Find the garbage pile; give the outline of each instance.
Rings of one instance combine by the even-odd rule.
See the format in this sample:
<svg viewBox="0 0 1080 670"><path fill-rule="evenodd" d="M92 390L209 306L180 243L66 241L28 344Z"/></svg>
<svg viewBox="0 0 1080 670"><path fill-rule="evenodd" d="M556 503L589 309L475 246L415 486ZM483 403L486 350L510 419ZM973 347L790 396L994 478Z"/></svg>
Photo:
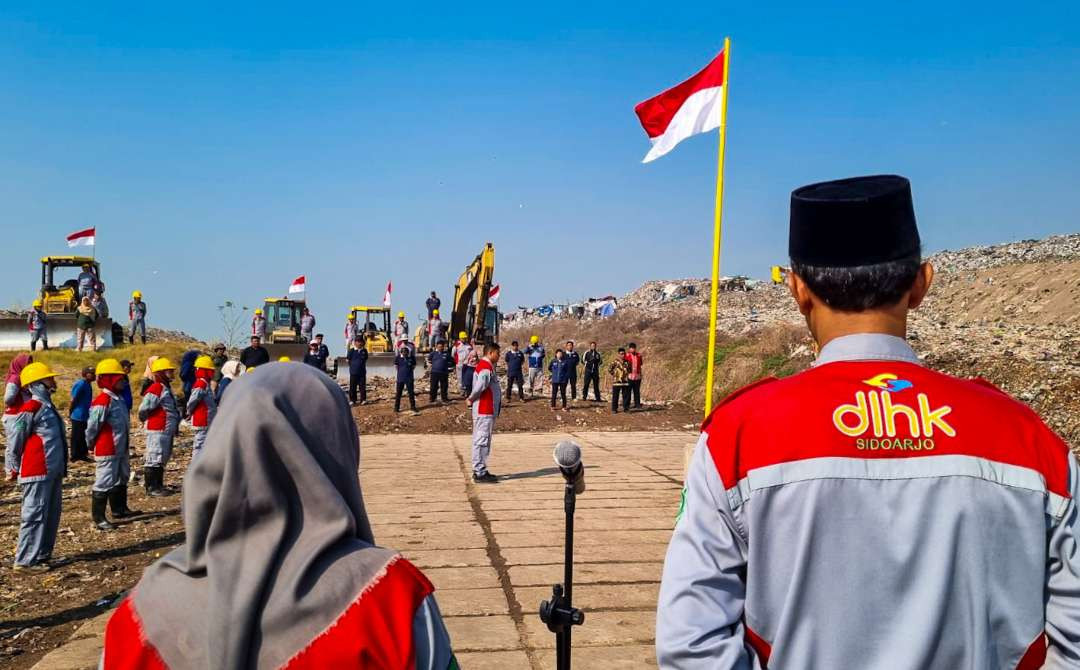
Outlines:
<svg viewBox="0 0 1080 670"><path fill-rule="evenodd" d="M986 246L978 246L955 251L946 250L933 254L930 258L939 272L956 272L982 270L1005 265L1075 259L1080 258L1080 234L1050 236L1040 240L1029 240Z"/></svg>

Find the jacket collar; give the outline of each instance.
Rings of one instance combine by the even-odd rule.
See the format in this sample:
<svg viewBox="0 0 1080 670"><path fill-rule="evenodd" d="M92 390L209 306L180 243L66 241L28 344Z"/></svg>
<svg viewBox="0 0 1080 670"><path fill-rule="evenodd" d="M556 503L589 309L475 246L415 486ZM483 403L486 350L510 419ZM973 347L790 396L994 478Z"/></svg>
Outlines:
<svg viewBox="0 0 1080 670"><path fill-rule="evenodd" d="M891 361L898 361L921 364L918 356L903 338L890 335L871 333L862 333L839 337L832 340L823 347L813 365L815 366L840 361L882 360Z"/></svg>

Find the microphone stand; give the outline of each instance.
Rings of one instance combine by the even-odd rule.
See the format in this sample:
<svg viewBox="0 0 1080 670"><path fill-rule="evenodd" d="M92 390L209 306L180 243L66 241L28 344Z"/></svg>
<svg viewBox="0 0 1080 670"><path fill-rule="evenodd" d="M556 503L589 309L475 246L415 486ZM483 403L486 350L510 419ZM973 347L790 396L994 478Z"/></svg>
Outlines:
<svg viewBox="0 0 1080 670"><path fill-rule="evenodd" d="M553 586L552 599L543 601L540 606L539 617L556 636L556 648L557 670L571 670L571 636L572 626L581 625L584 621L584 613L572 606L573 558L573 528L576 499L575 487L573 479L567 479L565 486L564 504L565 516L565 531L564 582Z"/></svg>

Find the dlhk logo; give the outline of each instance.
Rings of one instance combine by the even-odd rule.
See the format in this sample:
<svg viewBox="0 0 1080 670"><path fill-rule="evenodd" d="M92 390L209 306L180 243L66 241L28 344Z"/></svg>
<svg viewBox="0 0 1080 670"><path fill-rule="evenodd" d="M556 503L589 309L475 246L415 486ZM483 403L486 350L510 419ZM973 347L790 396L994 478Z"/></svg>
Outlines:
<svg viewBox="0 0 1080 670"><path fill-rule="evenodd" d="M904 391L915 388L911 381L901 379L891 373L883 373L862 382L874 390L855 392L854 404L841 404L834 411L832 417L834 425L841 433L849 437L858 438L856 445L858 449L894 449L929 450L934 448L935 432L954 438L957 431L944 419L953 409L948 406L932 407L928 396L924 393L915 393L914 406L893 398L913 395ZM901 431L910 437L898 438Z"/></svg>

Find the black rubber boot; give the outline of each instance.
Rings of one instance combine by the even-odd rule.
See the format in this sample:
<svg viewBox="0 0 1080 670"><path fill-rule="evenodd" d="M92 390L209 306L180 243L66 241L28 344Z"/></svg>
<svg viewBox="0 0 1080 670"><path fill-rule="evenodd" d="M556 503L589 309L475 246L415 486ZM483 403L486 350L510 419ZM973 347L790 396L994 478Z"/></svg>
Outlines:
<svg viewBox="0 0 1080 670"><path fill-rule="evenodd" d="M129 344L133 344L134 342L134 335L129 335L128 338Z"/></svg>
<svg viewBox="0 0 1080 670"><path fill-rule="evenodd" d="M143 335L142 334L141 339L142 344L146 344L147 343L147 339L145 335Z"/></svg>
<svg viewBox="0 0 1080 670"><path fill-rule="evenodd" d="M106 519L106 507L108 503L109 492L92 491L92 520L97 529L104 531L110 531L115 530L115 526Z"/></svg>
<svg viewBox="0 0 1080 670"><path fill-rule="evenodd" d="M127 485L120 485L110 490L109 495L109 501L112 512L112 516L117 519L122 519L138 515L143 512L129 509L127 503Z"/></svg>
<svg viewBox="0 0 1080 670"><path fill-rule="evenodd" d="M155 488L153 475L151 467L145 466L143 470L144 487L147 495L150 495Z"/></svg>
<svg viewBox="0 0 1080 670"><path fill-rule="evenodd" d="M160 466L147 468L148 476L152 476L153 480L152 488L148 490L148 495L152 497L163 497L170 494L164 487L163 481L164 475L164 467Z"/></svg>

